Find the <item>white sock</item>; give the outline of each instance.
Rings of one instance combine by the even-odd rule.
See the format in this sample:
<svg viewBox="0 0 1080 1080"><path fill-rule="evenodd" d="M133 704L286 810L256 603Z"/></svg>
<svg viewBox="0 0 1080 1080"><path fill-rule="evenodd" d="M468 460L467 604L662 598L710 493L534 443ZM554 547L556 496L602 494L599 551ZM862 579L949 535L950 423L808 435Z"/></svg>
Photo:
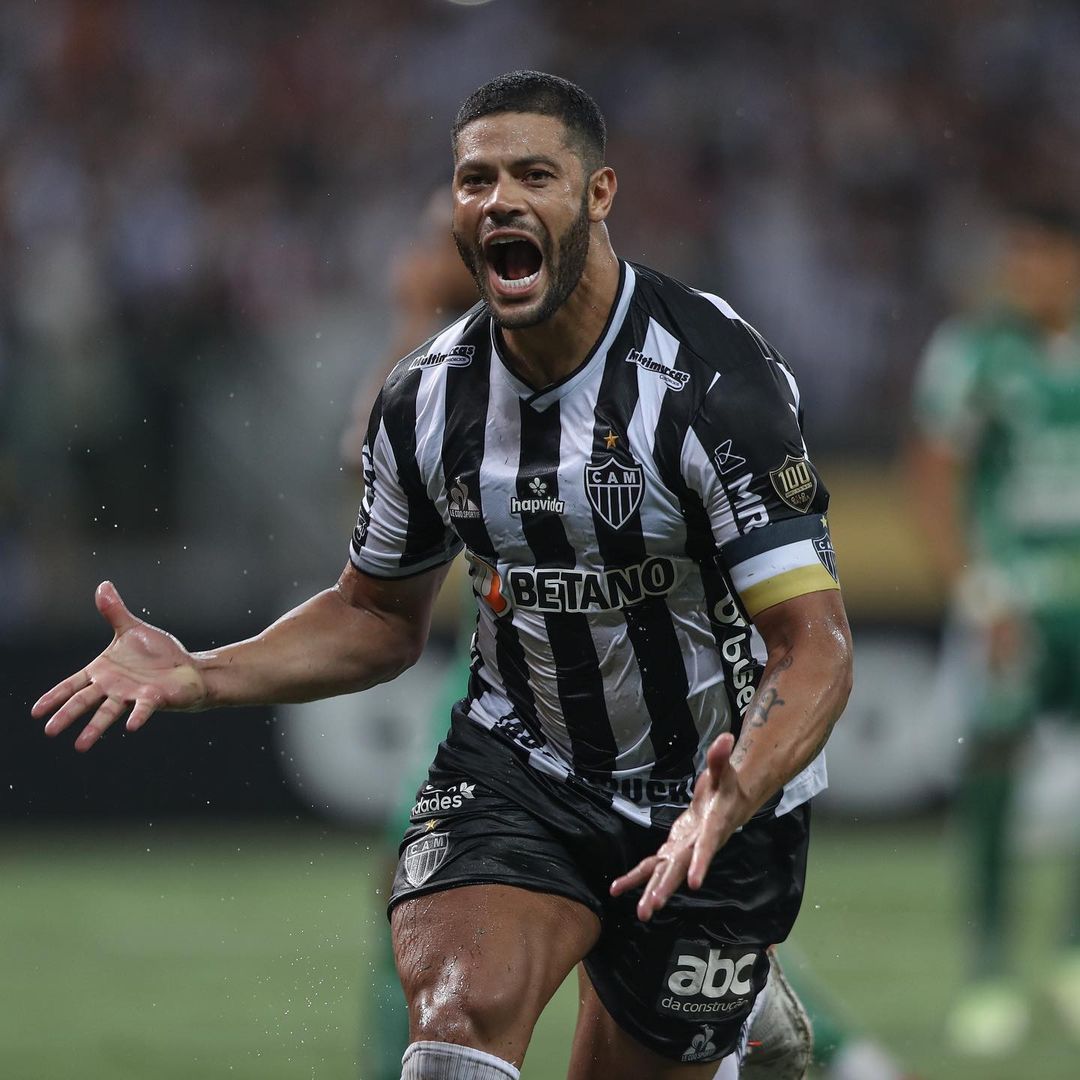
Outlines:
<svg viewBox="0 0 1080 1080"><path fill-rule="evenodd" d="M719 1069L715 1075L714 1080L738 1080L740 1073L739 1061L737 1053L732 1053L725 1057L720 1063Z"/></svg>
<svg viewBox="0 0 1080 1080"><path fill-rule="evenodd" d="M403 1055L401 1080L520 1080L519 1070L507 1062L483 1051L450 1043L431 1041L421 1041L410 1044Z"/></svg>

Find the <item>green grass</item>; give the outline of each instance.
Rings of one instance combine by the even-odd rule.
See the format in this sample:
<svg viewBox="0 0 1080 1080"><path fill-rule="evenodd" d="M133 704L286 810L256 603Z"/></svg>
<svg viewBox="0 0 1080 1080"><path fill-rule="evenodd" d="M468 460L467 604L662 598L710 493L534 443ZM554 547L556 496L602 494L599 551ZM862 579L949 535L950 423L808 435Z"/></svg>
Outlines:
<svg viewBox="0 0 1080 1080"><path fill-rule="evenodd" d="M0 840L0 963L0 1076L21 1080L161 1078L363 1078L364 1034L372 1022L363 993L379 936L387 931L377 887L378 861L366 837L296 823L268 826L9 829ZM985 1064L953 1060L939 1044L940 1020L959 983L961 961L950 864L944 843L932 830L869 828L817 830L806 902L795 940L819 979L835 990L856 1023L877 1034L929 1080L1050 1080L1076 1076L1077 1047L1067 1043L1051 1017L1039 1016L1031 1049L1013 1059ZM1038 973L1053 955L1053 934L1064 876L1060 861L1045 858L1025 866L1024 977L1035 992ZM523 1080L553 1080L564 1073L574 1006L573 988L565 986L542 1019L523 1072Z"/></svg>

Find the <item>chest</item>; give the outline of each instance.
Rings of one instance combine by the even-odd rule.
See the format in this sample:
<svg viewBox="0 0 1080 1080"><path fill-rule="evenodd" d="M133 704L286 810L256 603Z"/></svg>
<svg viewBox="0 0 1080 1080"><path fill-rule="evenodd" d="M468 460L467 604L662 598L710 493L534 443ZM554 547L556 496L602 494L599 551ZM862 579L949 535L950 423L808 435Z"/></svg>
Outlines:
<svg viewBox="0 0 1080 1080"><path fill-rule="evenodd" d="M515 397L489 411L482 429L444 454L447 490L445 521L473 551L483 553L501 564L581 566L632 565L651 555L676 553L686 545L680 504L656 460L656 424L638 411L625 415L602 409L585 394L567 397L539 410ZM470 506L461 499L464 490L473 493Z"/></svg>

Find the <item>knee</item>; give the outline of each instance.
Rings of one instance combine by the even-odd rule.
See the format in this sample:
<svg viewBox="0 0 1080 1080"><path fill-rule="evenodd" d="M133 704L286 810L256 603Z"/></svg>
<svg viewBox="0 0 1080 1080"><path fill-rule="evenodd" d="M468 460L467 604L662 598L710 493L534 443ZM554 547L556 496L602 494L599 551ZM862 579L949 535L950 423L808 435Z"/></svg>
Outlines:
<svg viewBox="0 0 1080 1080"><path fill-rule="evenodd" d="M467 961L463 963L449 962L431 967L419 972L403 973L402 980L410 1016L410 1037L414 1040L445 1042L481 1048L499 1045L507 1032L513 1029L518 1021L524 995L516 993L508 981L494 976L490 970L481 972L472 969Z"/></svg>

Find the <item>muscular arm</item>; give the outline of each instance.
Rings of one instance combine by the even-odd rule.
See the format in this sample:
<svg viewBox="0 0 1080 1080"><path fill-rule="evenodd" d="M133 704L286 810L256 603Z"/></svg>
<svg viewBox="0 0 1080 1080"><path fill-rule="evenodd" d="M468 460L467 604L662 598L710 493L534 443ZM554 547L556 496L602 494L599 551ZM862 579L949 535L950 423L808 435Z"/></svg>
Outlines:
<svg viewBox="0 0 1080 1080"><path fill-rule="evenodd" d="M649 920L684 881L695 890L701 886L712 858L737 828L741 827L766 800L814 759L824 745L847 700L852 680L852 652L850 634L839 591L827 590L793 598L760 612L754 620L768 648L768 659L761 684L746 713L737 745L729 732L718 737L707 752L707 768L698 779L690 807L678 818L661 848L611 885L616 896L638 886L645 886L637 908L640 919Z"/></svg>
<svg viewBox="0 0 1080 1080"><path fill-rule="evenodd" d="M768 798L818 756L846 703L852 682L852 652L849 628L839 591L821 591L797 597L760 612L755 621L769 652L761 684L743 719L741 734L731 753L730 766L735 771L743 799L742 819L735 826L743 824Z"/></svg>
<svg viewBox="0 0 1080 1080"><path fill-rule="evenodd" d="M46 734L57 735L93 709L92 717L76 740L75 749L87 751L118 718L130 710L127 730L139 729L155 711L193 711L220 706L304 701L359 690L393 678L416 661L427 639L432 604L448 568L444 566L405 580L380 580L361 573L348 565L335 586L312 597L253 638L215 650L191 654L172 636L131 615L111 583L101 583L95 597L98 609L114 629L114 640L95 660L41 697L31 711L37 718L51 715L45 726Z"/></svg>
<svg viewBox="0 0 1080 1080"><path fill-rule="evenodd" d="M321 592L277 620L254 638L193 656L207 689L202 707L307 701L361 690L391 680L417 661L427 639L433 602L449 567L444 567L404 580L376 579L358 571L350 563L334 587Z"/></svg>

